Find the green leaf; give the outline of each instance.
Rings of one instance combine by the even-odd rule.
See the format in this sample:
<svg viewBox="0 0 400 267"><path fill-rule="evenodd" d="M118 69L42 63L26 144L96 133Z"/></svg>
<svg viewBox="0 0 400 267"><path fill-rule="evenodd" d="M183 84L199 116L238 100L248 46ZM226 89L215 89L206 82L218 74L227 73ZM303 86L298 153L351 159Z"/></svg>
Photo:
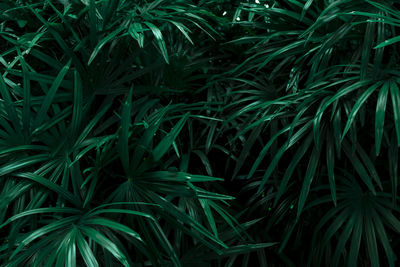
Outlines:
<svg viewBox="0 0 400 267"><path fill-rule="evenodd" d="M352 152L350 145L345 141L343 143L343 149L345 153L355 170L359 175L359 176L373 194L377 194L373 184L370 176L366 170L362 162L356 154Z"/></svg>
<svg viewBox="0 0 400 267"><path fill-rule="evenodd" d="M338 238L338 244L336 247L332 260L332 265L335 266L339 266L340 259L340 255L341 255L343 251L345 246L349 239L355 225L355 216L350 216L348 221L343 230L341 234Z"/></svg>
<svg viewBox="0 0 400 267"><path fill-rule="evenodd" d="M45 161L49 159L49 156L46 154L39 154L34 156L26 157L22 158L13 162L5 164L0 167L0 177L1 177L16 171L32 165L41 162Z"/></svg>
<svg viewBox="0 0 400 267"><path fill-rule="evenodd" d="M24 88L23 101L22 122L23 129L26 134L26 138L30 135L31 131L30 127L31 113L31 95L30 80L29 78L27 65L21 53L18 48L18 53L22 69L23 77L23 90Z"/></svg>
<svg viewBox="0 0 400 267"><path fill-rule="evenodd" d="M84 226L80 226L82 233L102 247L109 251L112 255L120 261L124 266L129 267L129 264L127 258L117 246L116 244L102 234L96 230L92 228Z"/></svg>
<svg viewBox="0 0 400 267"><path fill-rule="evenodd" d="M313 140L313 135L311 134L310 133L306 139L293 156L281 180L273 205L275 206L277 205L279 200L283 194L287 192L287 184L289 183L289 179L292 178L293 173L301 160L304 156L309 148Z"/></svg>
<svg viewBox="0 0 400 267"><path fill-rule="evenodd" d="M333 202L335 206L337 205L336 186L334 172L335 174L335 163L334 146L332 138L327 137L326 152L326 160L328 175L330 188Z"/></svg>
<svg viewBox="0 0 400 267"><path fill-rule="evenodd" d="M131 88L128 95L126 100L122 107L121 126L120 133L118 139L118 148L120 155L122 163L124 169L126 174L129 175L129 143L128 141L129 137L129 133L131 122L131 112L132 92L132 88Z"/></svg>
<svg viewBox="0 0 400 267"><path fill-rule="evenodd" d="M359 212L361 211L357 211L353 216L357 217L355 219L353 232L352 234L350 248L348 260L348 266L356 266L357 264L362 235L363 231L363 217Z"/></svg>
<svg viewBox="0 0 400 267"><path fill-rule="evenodd" d="M190 31L191 33L190 29L189 29L183 24L179 22L171 20L167 20L176 26L182 33L191 44L194 45L194 44L189 35Z"/></svg>
<svg viewBox="0 0 400 267"><path fill-rule="evenodd" d="M145 28L142 27L142 24L138 23L139 22L134 22L129 28L128 33L136 40L137 40L139 47L142 48L144 47L144 34Z"/></svg>
<svg viewBox="0 0 400 267"><path fill-rule="evenodd" d="M392 102L393 107L393 111L395 127L397 135L397 143L399 147L400 145L400 92L396 82L392 81L390 81L390 91Z"/></svg>
<svg viewBox="0 0 400 267"><path fill-rule="evenodd" d="M379 93L376 106L375 127L375 139L376 155L379 155L381 146L382 139L384 131L384 124L386 108L387 98L389 90L389 82L385 82L379 92Z"/></svg>
<svg viewBox="0 0 400 267"><path fill-rule="evenodd" d="M142 242L143 242L139 234L128 227L122 224L112 221L108 219L102 218L89 218L84 220L85 224L89 225L93 224L94 225L99 225L111 228L115 230L117 230L129 235Z"/></svg>
<svg viewBox="0 0 400 267"><path fill-rule="evenodd" d="M79 131L81 123L83 110L82 104L83 105L82 89L81 80L79 74L75 70L74 75L74 98L73 105L72 120L71 124L72 134L73 137L76 137Z"/></svg>
<svg viewBox="0 0 400 267"><path fill-rule="evenodd" d="M380 83L375 83L375 84L371 86L361 94L361 95L357 100L353 107L349 116L347 122L343 131L342 137L342 141L343 139L350 128L358 112L362 106L367 100L368 98L376 89L378 87L382 84Z"/></svg>
<svg viewBox="0 0 400 267"><path fill-rule="evenodd" d="M87 64L90 65L93 61L104 45L106 44L113 39L125 29L122 27L120 27L118 28L106 36L100 41L98 42L96 46L93 50L90 56Z"/></svg>
<svg viewBox="0 0 400 267"><path fill-rule="evenodd" d="M308 195L312 181L313 181L318 164L320 155L320 152L314 148L312 152L303 183L300 193L299 202L298 201L297 217L299 217L300 216L306 201L306 199Z"/></svg>
<svg viewBox="0 0 400 267"><path fill-rule="evenodd" d="M79 230L77 233L76 240L77 246L81 254L83 259L87 266L95 267L99 267L99 265L93 252L89 245L84 238L82 234L81 234Z"/></svg>
<svg viewBox="0 0 400 267"><path fill-rule="evenodd" d="M150 22L144 21L144 24L152 31L154 36L156 39L157 43L162 55L167 63L169 64L169 61L168 54L165 42L162 34L160 30L160 29Z"/></svg>
<svg viewBox="0 0 400 267"><path fill-rule="evenodd" d="M70 227L72 223L78 220L80 216L72 216L70 217L64 218L60 220L55 221L44 226L34 231L21 241L20 245L16 248L10 258L11 259L17 255L25 246L29 245L32 241L52 232L56 231L65 230L66 227Z"/></svg>
<svg viewBox="0 0 400 267"><path fill-rule="evenodd" d="M218 232L214 218L214 217L211 211L210 206L208 203L209 200L201 199L199 199L199 201L203 209L212 231L213 231L214 235L218 238Z"/></svg>
<svg viewBox="0 0 400 267"><path fill-rule="evenodd" d="M240 245L232 246L227 249L223 250L223 254L224 256L228 255L232 255L248 253L251 251L257 250L274 246L278 243L274 242L276 243L264 243L252 244Z"/></svg>
<svg viewBox="0 0 400 267"><path fill-rule="evenodd" d="M25 211L17 214L7 219L7 221L0 225L0 228L2 228L8 224L26 216L35 215L33 214L53 213L69 213L76 214L80 212L80 210L74 208L60 207L56 207L52 208L39 208Z"/></svg>
<svg viewBox="0 0 400 267"><path fill-rule="evenodd" d="M19 131L20 131L21 125L19 125L19 121L20 121L17 116L17 112L14 106L14 102L13 102L9 91L4 80L3 75L0 74L0 93L4 101L5 110L9 116L9 120L13 123L14 127L14 130Z"/></svg>
<svg viewBox="0 0 400 267"><path fill-rule="evenodd" d="M69 201L76 206L79 207L81 206L81 200L79 199L74 195L62 187L43 177L39 175L32 173L25 172L27 173L20 173L14 174L15 177L19 177L31 180L47 188L56 193L60 196Z"/></svg>
<svg viewBox="0 0 400 267"><path fill-rule="evenodd" d="M387 40L386 40L374 47L374 49L382 48L383 47L394 44L400 41L400 36L396 36L396 37L391 38Z"/></svg>
<svg viewBox="0 0 400 267"><path fill-rule="evenodd" d="M367 215L369 215L364 222L365 226L365 235L366 241L365 239L366 246L371 264L371 266L378 267L380 266L379 261L379 255L377 245L375 225L377 225L376 222L374 226L375 217L378 214L372 210L371 212L368 208L367 211ZM380 219L380 218L379 217L376 221L379 225ZM372 217L372 214L376 215Z"/></svg>
<svg viewBox="0 0 400 267"><path fill-rule="evenodd" d="M155 161L159 161L162 157L169 149L175 140L182 129L189 116L189 113L186 113L178 122L172 129L161 141L154 149L153 152L153 156Z"/></svg>
<svg viewBox="0 0 400 267"><path fill-rule="evenodd" d="M63 80L69 69L71 63L70 59L67 63L61 70L53 82L45 97L39 110L36 117L35 124L35 128L40 126L45 118L49 109L60 86Z"/></svg>

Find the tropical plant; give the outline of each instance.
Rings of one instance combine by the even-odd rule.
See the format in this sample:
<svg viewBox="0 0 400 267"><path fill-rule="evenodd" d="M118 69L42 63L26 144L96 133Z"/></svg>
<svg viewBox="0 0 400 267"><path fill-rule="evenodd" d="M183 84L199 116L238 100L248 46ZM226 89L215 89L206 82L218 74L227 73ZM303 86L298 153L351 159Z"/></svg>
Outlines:
<svg viewBox="0 0 400 267"><path fill-rule="evenodd" d="M287 251L298 265L309 264L318 266L323 258L327 266L349 265L377 266L381 264L394 266L397 259L391 248L388 237L400 233L399 222L396 215L398 202L397 154L400 142L399 117L398 59L396 49L398 38L397 19L399 15L398 6L395 1L269 1L241 4L234 16L240 17L239 23L248 34L237 36L233 43L250 46L246 59L224 75L236 81L229 107L230 115L225 122L226 128L237 128L237 135L231 142L242 146L232 176L248 178L254 195L250 202L265 208L266 204L282 215L272 216L269 222L276 227L285 227L277 239L282 241L278 252ZM310 251L309 258L298 253L300 243ZM376 238L380 240L386 257L379 256ZM296 215L282 219L294 207ZM330 197L320 197L327 188L330 192ZM318 231L327 232L320 242ZM217 84L225 83L226 79L218 77ZM329 219L334 220L330 226L325 225ZM314 236L312 244L306 236ZM377 210L386 214L378 216ZM338 186L343 183L351 186ZM289 242L295 239L301 242Z"/></svg>
<svg viewBox="0 0 400 267"><path fill-rule="evenodd" d="M400 144L399 38L400 5L394 0L257 0L253 1L209 0L148 0L138 1L116 0L18 0L0 2L0 265L5 266L393 266L397 265L398 238L400 231L398 181L398 148Z"/></svg>
<svg viewBox="0 0 400 267"><path fill-rule="evenodd" d="M205 36L216 33L203 17L213 16L204 9L197 8L184 1L160 1L136 3L129 1L66 1L57 3L50 1L2 1L1 52L2 74L0 78L1 106L1 144L0 155L1 211L0 228L1 233L0 262L6 266L20 266L24 264L35 266L86 266L146 265L163 266L167 264L178 266L185 265L187 249L197 254L207 250L222 256L249 250L243 246L235 247L236 243L250 241L243 233L244 229L228 211L227 203L232 197L214 192L211 184L222 179L200 174L188 174L190 170L200 171L196 165L207 162L202 151L186 145L185 138L193 133L192 124L209 126L210 122L219 120L205 114L214 104L193 103L183 104L176 100L195 90L199 81L204 80L201 49L194 50L190 32L197 31ZM222 240L222 233L230 228L235 231ZM249 249L259 249L270 244L258 244ZM189 153L197 154L200 158L189 160Z"/></svg>

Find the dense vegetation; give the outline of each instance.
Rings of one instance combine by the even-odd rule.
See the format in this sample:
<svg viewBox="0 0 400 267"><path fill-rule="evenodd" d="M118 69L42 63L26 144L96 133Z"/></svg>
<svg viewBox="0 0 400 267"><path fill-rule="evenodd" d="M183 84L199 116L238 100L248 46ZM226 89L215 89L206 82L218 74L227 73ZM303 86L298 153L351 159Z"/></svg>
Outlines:
<svg viewBox="0 0 400 267"><path fill-rule="evenodd" d="M400 136L400 5L394 0L258 0L254 1L200 0L0 0L0 266L368 266L398 266L400 222L398 171Z"/></svg>

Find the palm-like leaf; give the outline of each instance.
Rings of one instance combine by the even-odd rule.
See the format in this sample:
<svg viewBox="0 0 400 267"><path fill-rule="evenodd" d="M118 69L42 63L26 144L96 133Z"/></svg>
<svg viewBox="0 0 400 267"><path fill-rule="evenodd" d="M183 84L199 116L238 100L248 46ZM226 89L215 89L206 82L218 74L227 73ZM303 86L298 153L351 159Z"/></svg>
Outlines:
<svg viewBox="0 0 400 267"><path fill-rule="evenodd" d="M205 0L195 1L167 0L135 1L113 0L102 1L82 0L54 1L37 0L33 1L1 1L0 13L0 264L7 266L31 265L36 266L117 266L180 266L193 265L194 256L202 266L339 265L396 266L396 237L399 233L398 211L398 149L400 142L400 100L398 62L400 7L396 1L335 1L291 0L227 1Z"/></svg>

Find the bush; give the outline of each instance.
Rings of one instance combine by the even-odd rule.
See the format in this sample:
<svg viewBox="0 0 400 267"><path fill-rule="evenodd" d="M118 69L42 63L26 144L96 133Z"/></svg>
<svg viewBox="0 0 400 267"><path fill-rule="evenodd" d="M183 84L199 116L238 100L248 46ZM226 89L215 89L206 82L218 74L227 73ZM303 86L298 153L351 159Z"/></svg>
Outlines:
<svg viewBox="0 0 400 267"><path fill-rule="evenodd" d="M184 1L180 0L133 1L119 0L41 0L19 1L3 0L0 7L0 266L341 266L396 266L399 243L398 148L400 144L399 38L400 8L396 1L344 0L237 1L217 0Z"/></svg>

